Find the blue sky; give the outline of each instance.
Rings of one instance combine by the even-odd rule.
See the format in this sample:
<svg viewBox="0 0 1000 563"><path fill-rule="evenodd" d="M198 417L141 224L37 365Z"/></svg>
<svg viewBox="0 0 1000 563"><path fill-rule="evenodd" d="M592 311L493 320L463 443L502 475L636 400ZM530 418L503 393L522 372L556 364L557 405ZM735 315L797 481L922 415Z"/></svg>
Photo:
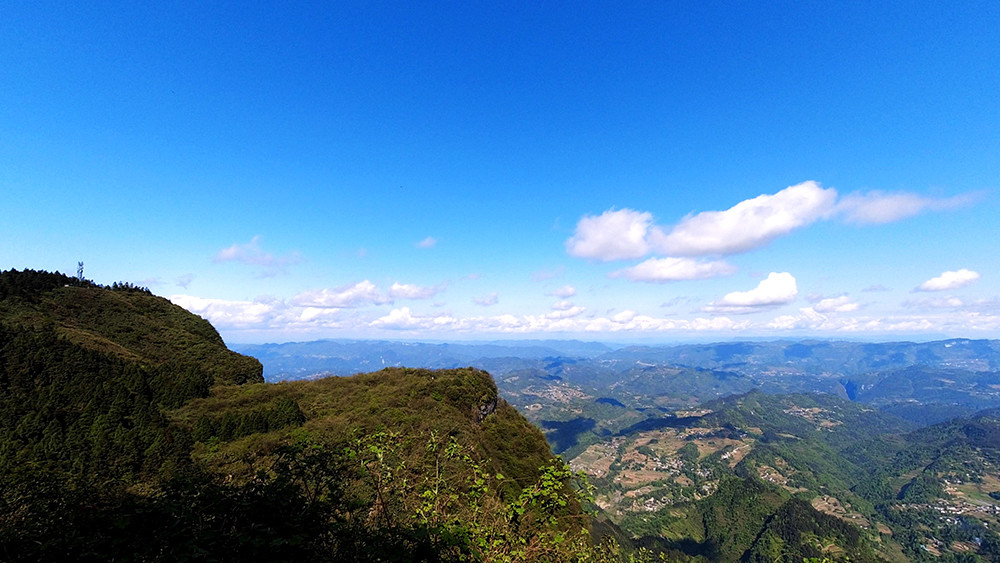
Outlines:
<svg viewBox="0 0 1000 563"><path fill-rule="evenodd" d="M814 3L544 3L326 3L246 7L242 4L127 6L14 1L0 11L0 267L73 271L79 259L95 282L136 282L211 320L229 342L289 341L331 337L408 339L577 338L620 341L818 337L861 338L1000 337L998 258L1000 158L1000 5L988 2Z"/></svg>

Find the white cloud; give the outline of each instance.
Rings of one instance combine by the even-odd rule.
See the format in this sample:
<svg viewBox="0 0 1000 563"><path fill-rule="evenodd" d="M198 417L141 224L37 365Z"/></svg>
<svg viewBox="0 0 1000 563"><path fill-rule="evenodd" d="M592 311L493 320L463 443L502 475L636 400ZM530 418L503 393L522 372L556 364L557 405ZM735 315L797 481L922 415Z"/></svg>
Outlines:
<svg viewBox="0 0 1000 563"><path fill-rule="evenodd" d="M297 317L297 321L304 323L311 323L318 320L327 320L335 318L341 313L338 309L329 308L307 307L300 311Z"/></svg>
<svg viewBox="0 0 1000 563"><path fill-rule="evenodd" d="M418 248L426 249L434 247L438 241L433 237L429 236L414 244Z"/></svg>
<svg viewBox="0 0 1000 563"><path fill-rule="evenodd" d="M408 307L403 307L398 309L393 309L390 313L371 322L370 326L377 328L381 328L399 330L426 328L427 324L423 319L415 318Z"/></svg>
<svg viewBox="0 0 1000 563"><path fill-rule="evenodd" d="M762 195L739 203L725 211L709 211L685 218L657 243L658 247L668 254L685 256L740 253L763 246L780 236L825 217L830 213L837 195L833 188L825 189L815 182L808 181L784 189L772 195Z"/></svg>
<svg viewBox="0 0 1000 563"><path fill-rule="evenodd" d="M690 329L698 331L712 331L735 330L744 330L751 325L747 322L738 323L729 318L724 316L719 317L705 318L697 318L690 322Z"/></svg>
<svg viewBox="0 0 1000 563"><path fill-rule="evenodd" d="M493 292L479 297L473 298L473 302L478 305L483 306L492 306L498 304L498 292Z"/></svg>
<svg viewBox="0 0 1000 563"><path fill-rule="evenodd" d="M622 323L627 323L633 320L638 314L634 311L630 310L626 310L615 314L612 318L615 322Z"/></svg>
<svg viewBox="0 0 1000 563"><path fill-rule="evenodd" d="M878 191L851 194L838 200L838 192L833 188L824 188L816 181L806 181L783 189L773 194L764 194L740 202L726 210L701 212L684 218L672 227L665 228L654 224L652 213L625 208L621 210L610 209L598 216L586 215L578 221L574 235L566 241L567 252L573 256L605 261L640 258L653 252L673 256L711 256L736 254L762 247L779 237L821 220L840 218L846 222L858 224L882 224L910 217L926 210L942 211L963 206L975 201L979 194L965 194L949 198L933 198L906 192L887 193Z"/></svg>
<svg viewBox="0 0 1000 563"><path fill-rule="evenodd" d="M574 296L577 294L576 288L570 285L564 285L546 294L564 299Z"/></svg>
<svg viewBox="0 0 1000 563"><path fill-rule="evenodd" d="M296 252L285 256L279 256L266 252L261 248L259 235L252 237L249 243L241 244L237 243L218 252L212 259L216 262L226 262L233 261L262 268L261 276L270 277L284 272L287 266L301 262L301 258Z"/></svg>
<svg viewBox="0 0 1000 563"><path fill-rule="evenodd" d="M967 286L981 278L980 273L963 268L956 271L945 271L940 276L927 280L916 289L922 291L942 291L958 289Z"/></svg>
<svg viewBox="0 0 1000 563"><path fill-rule="evenodd" d="M847 222L861 224L883 224L914 216L926 210L940 211L957 208L968 204L975 200L975 195L968 194L947 198L933 198L905 192L886 193L877 190L866 193L853 193L843 197L837 205L837 212L843 216Z"/></svg>
<svg viewBox="0 0 1000 563"><path fill-rule="evenodd" d="M335 308L347 308L356 307L367 304L381 304L388 303L390 299L381 295L377 287L368 280L332 289L313 290L298 294L292 300L295 305L306 307Z"/></svg>
<svg viewBox="0 0 1000 563"><path fill-rule="evenodd" d="M444 330L454 329L463 323L459 320L449 315L427 316L414 315L408 307L403 307L398 309L393 309L390 313L371 322L369 326L375 328L395 330Z"/></svg>
<svg viewBox="0 0 1000 563"><path fill-rule="evenodd" d="M751 312L758 309L789 303L795 299L798 293L796 279L788 272L778 273L772 272L753 289L745 292L732 292L726 295L720 300L712 303L703 309L707 312L725 311L738 313Z"/></svg>
<svg viewBox="0 0 1000 563"><path fill-rule="evenodd" d="M435 287L421 286L409 284L402 284L396 281L390 288L388 292L389 297L393 299L428 299L433 297L440 291L440 287Z"/></svg>
<svg viewBox="0 0 1000 563"><path fill-rule="evenodd" d="M810 307L800 309L800 315L782 315L757 328L785 331L800 331L827 333L854 334L866 333L875 334L928 333L935 335L944 334L954 334L967 335L971 332L996 332L1000 327L1000 315L977 311L964 311L950 310L946 313L923 315L897 315L830 318L818 313Z"/></svg>
<svg viewBox="0 0 1000 563"><path fill-rule="evenodd" d="M578 223L574 235L566 241L567 252L572 256L607 261L638 258L647 254L650 249L647 237L652 230L657 231L658 227L652 227L652 215L647 212L641 212L628 209L617 210L611 209L598 216L585 215Z"/></svg>
<svg viewBox="0 0 1000 563"><path fill-rule="evenodd" d="M651 258L635 266L611 273L608 277L624 277L632 281L654 282L661 283L674 281L704 279L731 274L735 271L735 267L723 261L700 261L689 258L681 258L668 257L664 258Z"/></svg>
<svg viewBox="0 0 1000 563"><path fill-rule="evenodd" d="M190 273L179 276L176 280L176 285L184 289L187 289L189 285L193 280L195 276Z"/></svg>
<svg viewBox="0 0 1000 563"><path fill-rule="evenodd" d="M573 303L567 300L563 300L553 304L551 307L552 310L560 311L564 311L572 309L575 305Z"/></svg>
<svg viewBox="0 0 1000 563"><path fill-rule="evenodd" d="M642 334L672 332L681 333L701 332L763 334L774 331L802 334L816 333L835 334L885 334L916 333L967 335L978 333L987 337L1000 331L1000 298L964 302L955 298L927 299L907 303L907 307L924 310L916 314L890 314L878 316L847 316L848 311L829 311L838 314L829 316L816 309L844 307L850 304L840 298L831 298L828 304L802 308L795 314L778 316L766 322L743 321L737 322L725 314L706 318L673 318L655 317L628 310L596 317L584 315L585 309L568 302L555 303L547 313L535 315L502 314L490 316L453 317L450 313L426 315L417 314L407 307L395 308L387 314L370 315L371 310L302 306L281 299L264 297L243 301L201 298L187 295L170 296L173 302L206 318L226 334L265 334L281 335L306 334L327 337L331 331L353 337L385 330L448 334L501 334L584 333L598 334L631 333ZM774 295L781 292L764 291L755 299L742 299L743 303L764 301L764 294ZM733 307L728 312L743 313L744 309ZM764 280L758 287L768 287Z"/></svg>
<svg viewBox="0 0 1000 563"><path fill-rule="evenodd" d="M828 318L810 307L800 309L800 315L783 315L775 318L764 326L765 328L779 330L808 329L817 330L828 326Z"/></svg>
<svg viewBox="0 0 1000 563"><path fill-rule="evenodd" d="M855 311L859 309L860 305L852 300L847 296L839 296L841 297L823 299L814 305L813 309L819 313L831 313L835 312L839 313Z"/></svg>
<svg viewBox="0 0 1000 563"><path fill-rule="evenodd" d="M557 309L554 305L553 307L554 311L545 315L545 318L550 319L563 319L572 318L580 315L586 310L584 307L571 305L570 307Z"/></svg>
<svg viewBox="0 0 1000 563"><path fill-rule="evenodd" d="M218 299L204 298L186 295L174 295L169 297L170 301L183 308L204 318L214 325L231 326L261 325L269 322L275 317L280 305L258 301L233 301Z"/></svg>

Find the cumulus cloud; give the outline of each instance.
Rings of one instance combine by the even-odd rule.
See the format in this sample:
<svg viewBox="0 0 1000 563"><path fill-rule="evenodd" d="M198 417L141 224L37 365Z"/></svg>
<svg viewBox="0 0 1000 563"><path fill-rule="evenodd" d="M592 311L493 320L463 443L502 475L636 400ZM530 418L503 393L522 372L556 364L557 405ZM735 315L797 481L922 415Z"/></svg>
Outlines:
<svg viewBox="0 0 1000 563"><path fill-rule="evenodd" d="M390 288L388 292L388 296L393 299L428 299L434 297L442 289L438 287L421 286L409 284L402 284L397 281Z"/></svg>
<svg viewBox="0 0 1000 563"><path fill-rule="evenodd" d="M586 309L583 307L570 304L570 307L558 308L554 305L551 313L544 315L545 318L550 319L564 319L576 317L583 313Z"/></svg>
<svg viewBox="0 0 1000 563"><path fill-rule="evenodd" d="M657 227L652 226L653 216L649 213L627 209L617 210L611 209L598 216L585 215L578 223L574 234L566 243L567 252L572 256L607 261L638 258L647 254L651 249L646 237L659 231Z"/></svg>
<svg viewBox="0 0 1000 563"><path fill-rule="evenodd" d="M827 298L819 300L812 308L819 313L840 313L857 311L860 305L852 300L847 295L834 298Z"/></svg>
<svg viewBox="0 0 1000 563"><path fill-rule="evenodd" d="M854 193L839 199L835 188L824 188L816 181L806 181L783 189L773 194L764 194L740 202L726 210L701 212L685 217L670 228L654 224L652 213L632 209L608 210L598 216L586 215L578 221L574 234L566 242L567 252L572 256L607 261L639 258L654 253L670 256L718 256L742 253L765 246L775 239L818 221L839 218L848 223L861 224L880 224L900 220L928 210L943 211L967 205L977 198L978 194L965 194L949 198L933 198L906 192L882 192Z"/></svg>
<svg viewBox="0 0 1000 563"><path fill-rule="evenodd" d="M611 273L608 277L624 277L631 281L655 282L662 283L674 281L703 279L732 274L735 270L735 267L723 261L700 261L689 258L680 258L669 257L665 258L651 258L635 266Z"/></svg>
<svg viewBox="0 0 1000 563"><path fill-rule="evenodd" d="M398 309L393 309L390 313L371 322L369 325L375 328L380 328L396 330L401 330L421 328L426 327L426 324L420 319L414 317L408 307L403 307Z"/></svg>
<svg viewBox="0 0 1000 563"><path fill-rule="evenodd" d="M819 329L826 325L828 318L810 307L800 309L800 315L782 315L775 318L765 324L765 328L777 330L810 329Z"/></svg>
<svg viewBox="0 0 1000 563"><path fill-rule="evenodd" d="M966 194L948 198L933 198L906 192L898 192L888 193L876 190L868 193L853 193L843 197L837 205L837 213L843 215L846 222L861 224L883 224L914 216L927 210L942 211L962 207L974 201L976 195Z"/></svg>
<svg viewBox="0 0 1000 563"><path fill-rule="evenodd" d="M766 245L774 239L829 215L837 196L836 190L823 188L816 182L808 181L784 189L772 195L762 195L743 201L724 211L706 211L683 219L657 244L667 254L690 256L694 255L731 254L743 252Z"/></svg>
<svg viewBox="0 0 1000 563"><path fill-rule="evenodd" d="M186 295L174 295L169 297L170 301L179 306L206 319L214 325L229 326L245 326L266 324L274 318L279 308L278 304L259 301L234 301L218 299L204 298Z"/></svg>
<svg viewBox="0 0 1000 563"><path fill-rule="evenodd" d="M263 250L260 243L260 236L256 235L248 243L242 244L236 243L219 251L212 259L216 262L228 262L233 261L262 268L261 276L270 277L284 272L289 265L301 262L301 257L296 253L283 256L278 256Z"/></svg>
<svg viewBox="0 0 1000 563"><path fill-rule="evenodd" d="M429 236L414 244L418 248L425 249L434 247L438 241L433 237Z"/></svg>
<svg viewBox="0 0 1000 563"><path fill-rule="evenodd" d="M577 294L576 288L570 285L564 285L546 294L564 299L574 296Z"/></svg>
<svg viewBox="0 0 1000 563"><path fill-rule="evenodd" d="M479 297L473 298L473 302L477 305L484 306L492 306L498 304L498 292L493 292Z"/></svg>
<svg viewBox="0 0 1000 563"><path fill-rule="evenodd" d="M296 306L324 308L351 308L369 304L382 304L390 302L390 298L382 295L376 286L368 280L331 289L323 289L304 292L295 296L292 301Z"/></svg>
<svg viewBox="0 0 1000 563"><path fill-rule="evenodd" d="M714 312L718 311L740 313L752 312L764 308L790 303L797 297L798 292L795 278L789 273L785 272L779 273L772 272L753 289L745 292L733 292L725 295L721 300L713 302L703 309L708 312Z"/></svg>
<svg viewBox="0 0 1000 563"><path fill-rule="evenodd" d="M306 307L299 311L296 319L303 323L312 323L319 320L327 321L335 318L340 314L339 309L312 307Z"/></svg>
<svg viewBox="0 0 1000 563"><path fill-rule="evenodd" d="M981 278L980 273L963 268L956 271L945 271L939 276L926 281L916 288L919 291L944 291L958 289L969 285Z"/></svg>

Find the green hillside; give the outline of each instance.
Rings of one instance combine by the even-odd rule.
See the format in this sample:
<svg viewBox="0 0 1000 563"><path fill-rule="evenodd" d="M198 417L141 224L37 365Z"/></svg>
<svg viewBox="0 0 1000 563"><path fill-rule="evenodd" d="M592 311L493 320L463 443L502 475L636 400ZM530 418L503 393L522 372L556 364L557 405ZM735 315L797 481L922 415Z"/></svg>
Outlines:
<svg viewBox="0 0 1000 563"><path fill-rule="evenodd" d="M800 561L804 558L859 561L1000 561L1000 446L1000 421L995 410L913 431L913 423L860 404L823 394L769 395L756 391L709 402L659 419L648 419L591 445L569 460L572 467L588 474L596 487L595 499L603 514L640 544L662 550L675 560L716 561Z"/></svg>
<svg viewBox="0 0 1000 563"><path fill-rule="evenodd" d="M489 374L472 368L440 371L393 369L352 377L272 385L262 383L258 361L228 351L216 331L205 321L129 283L104 287L58 274L11 271L0 273L0 560L165 561L477 561L576 560L597 556L569 469L552 455L542 434L500 398Z"/></svg>
<svg viewBox="0 0 1000 563"><path fill-rule="evenodd" d="M56 336L82 348L139 365L197 366L199 370L212 375L215 383L245 383L262 382L262 367L256 359L230 351L211 324L162 298L153 295L146 289L127 284L115 284L107 288L60 274L29 270L0 272L0 321L6 328L34 331L52 331Z"/></svg>

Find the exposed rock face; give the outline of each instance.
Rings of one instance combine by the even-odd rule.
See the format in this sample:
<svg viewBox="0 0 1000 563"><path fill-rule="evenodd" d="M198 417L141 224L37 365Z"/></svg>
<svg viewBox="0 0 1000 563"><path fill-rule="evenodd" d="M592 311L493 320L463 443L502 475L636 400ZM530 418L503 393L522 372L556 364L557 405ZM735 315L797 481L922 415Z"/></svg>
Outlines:
<svg viewBox="0 0 1000 563"><path fill-rule="evenodd" d="M499 400L495 398L481 405L479 405L478 410L476 417L476 422L481 423L486 417L495 412Z"/></svg>

